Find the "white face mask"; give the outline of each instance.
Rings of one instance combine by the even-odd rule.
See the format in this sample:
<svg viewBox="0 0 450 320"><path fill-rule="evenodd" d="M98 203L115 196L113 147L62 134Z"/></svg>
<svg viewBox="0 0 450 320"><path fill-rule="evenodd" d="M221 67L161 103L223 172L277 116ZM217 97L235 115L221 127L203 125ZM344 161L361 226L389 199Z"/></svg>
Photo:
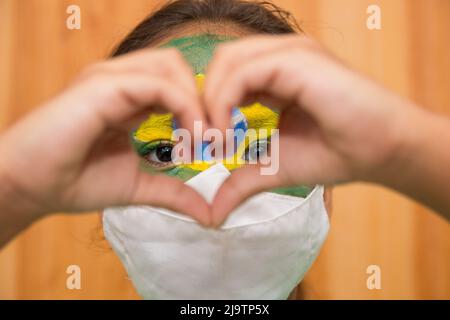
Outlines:
<svg viewBox="0 0 450 320"><path fill-rule="evenodd" d="M138 207L111 208L104 211L103 222L105 235L120 258L140 295L145 299L286 299L303 277L317 256L328 232L329 224L323 198L323 187L316 187L306 199L269 193L262 193L250 199L232 213L228 220L220 230L212 230L204 229L188 217L163 209L146 206ZM217 190L230 173L223 165L218 164L192 178L186 184L195 189L210 202Z"/></svg>

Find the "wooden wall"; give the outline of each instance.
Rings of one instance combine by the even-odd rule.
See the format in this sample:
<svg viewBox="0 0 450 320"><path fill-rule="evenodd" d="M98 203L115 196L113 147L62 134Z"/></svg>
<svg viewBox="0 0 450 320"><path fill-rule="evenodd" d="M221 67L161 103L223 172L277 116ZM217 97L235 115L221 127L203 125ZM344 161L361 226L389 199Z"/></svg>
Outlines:
<svg viewBox="0 0 450 320"><path fill-rule="evenodd" d="M337 187L334 193L334 207L331 232L323 251L303 283L307 298L338 299L409 299L450 298L450 228L448 223L423 207L395 193L380 187L359 184ZM293 12L308 33L318 38L341 57L360 70L370 75L392 89L435 111L450 115L450 0L280 0L274 2ZM106 56L113 46L137 23L162 1L146 0L71 0L0 0L0 128L4 128L65 87L83 66ZM102 239L98 216L94 214L81 216L55 216L36 223L0 252L0 299L80 299L131 299L138 298L117 258ZM382 30L371 31L366 28L366 9L371 4L378 4L382 10ZM80 265L82 273L82 290L67 290L66 285L66 268L71 264ZM80 5L82 12L82 29L70 31L66 27L66 8L71 4ZM366 268L370 265L379 265L382 273L382 290L368 290Z"/></svg>

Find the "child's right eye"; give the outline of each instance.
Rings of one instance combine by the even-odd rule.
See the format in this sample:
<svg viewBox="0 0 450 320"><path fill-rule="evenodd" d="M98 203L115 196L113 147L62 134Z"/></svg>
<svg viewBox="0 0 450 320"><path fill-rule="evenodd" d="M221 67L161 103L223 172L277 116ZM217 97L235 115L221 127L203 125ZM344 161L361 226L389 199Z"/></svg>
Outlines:
<svg viewBox="0 0 450 320"><path fill-rule="evenodd" d="M245 151L243 157L246 162L257 163L259 162L260 158L267 156L268 156L269 147L270 145L270 141L268 140L257 140L250 144Z"/></svg>

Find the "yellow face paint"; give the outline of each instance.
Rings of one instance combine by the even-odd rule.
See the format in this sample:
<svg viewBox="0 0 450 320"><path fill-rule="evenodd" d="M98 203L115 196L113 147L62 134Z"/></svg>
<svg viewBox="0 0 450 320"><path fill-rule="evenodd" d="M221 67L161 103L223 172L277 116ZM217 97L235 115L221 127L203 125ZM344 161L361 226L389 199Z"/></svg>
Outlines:
<svg viewBox="0 0 450 320"><path fill-rule="evenodd" d="M135 139L142 142L151 142L159 140L165 140L169 141L172 139L173 127L173 116L170 114L165 114L161 115L157 114L153 114L144 122L143 122L137 130L134 135Z"/></svg>

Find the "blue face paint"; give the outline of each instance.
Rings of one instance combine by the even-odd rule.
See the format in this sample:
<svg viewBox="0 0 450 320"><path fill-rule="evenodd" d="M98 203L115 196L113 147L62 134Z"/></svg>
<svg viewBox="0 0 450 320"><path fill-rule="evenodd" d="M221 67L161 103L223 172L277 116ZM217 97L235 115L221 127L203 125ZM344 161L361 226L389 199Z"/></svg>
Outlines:
<svg viewBox="0 0 450 320"><path fill-rule="evenodd" d="M237 108L233 108L232 113L232 125L234 129L234 153L236 153L238 148L240 145L245 139L246 133L248 129L248 122L244 114Z"/></svg>
<svg viewBox="0 0 450 320"><path fill-rule="evenodd" d="M238 148L245 139L246 133L248 129L248 123L246 118L244 114L237 108L233 108L232 113L232 127L234 130L234 148L233 153L237 152ZM209 162L214 160L213 156L212 156L208 147L211 143L207 141L201 141L200 145L196 146L195 151L196 151L194 156L196 160L201 161Z"/></svg>

